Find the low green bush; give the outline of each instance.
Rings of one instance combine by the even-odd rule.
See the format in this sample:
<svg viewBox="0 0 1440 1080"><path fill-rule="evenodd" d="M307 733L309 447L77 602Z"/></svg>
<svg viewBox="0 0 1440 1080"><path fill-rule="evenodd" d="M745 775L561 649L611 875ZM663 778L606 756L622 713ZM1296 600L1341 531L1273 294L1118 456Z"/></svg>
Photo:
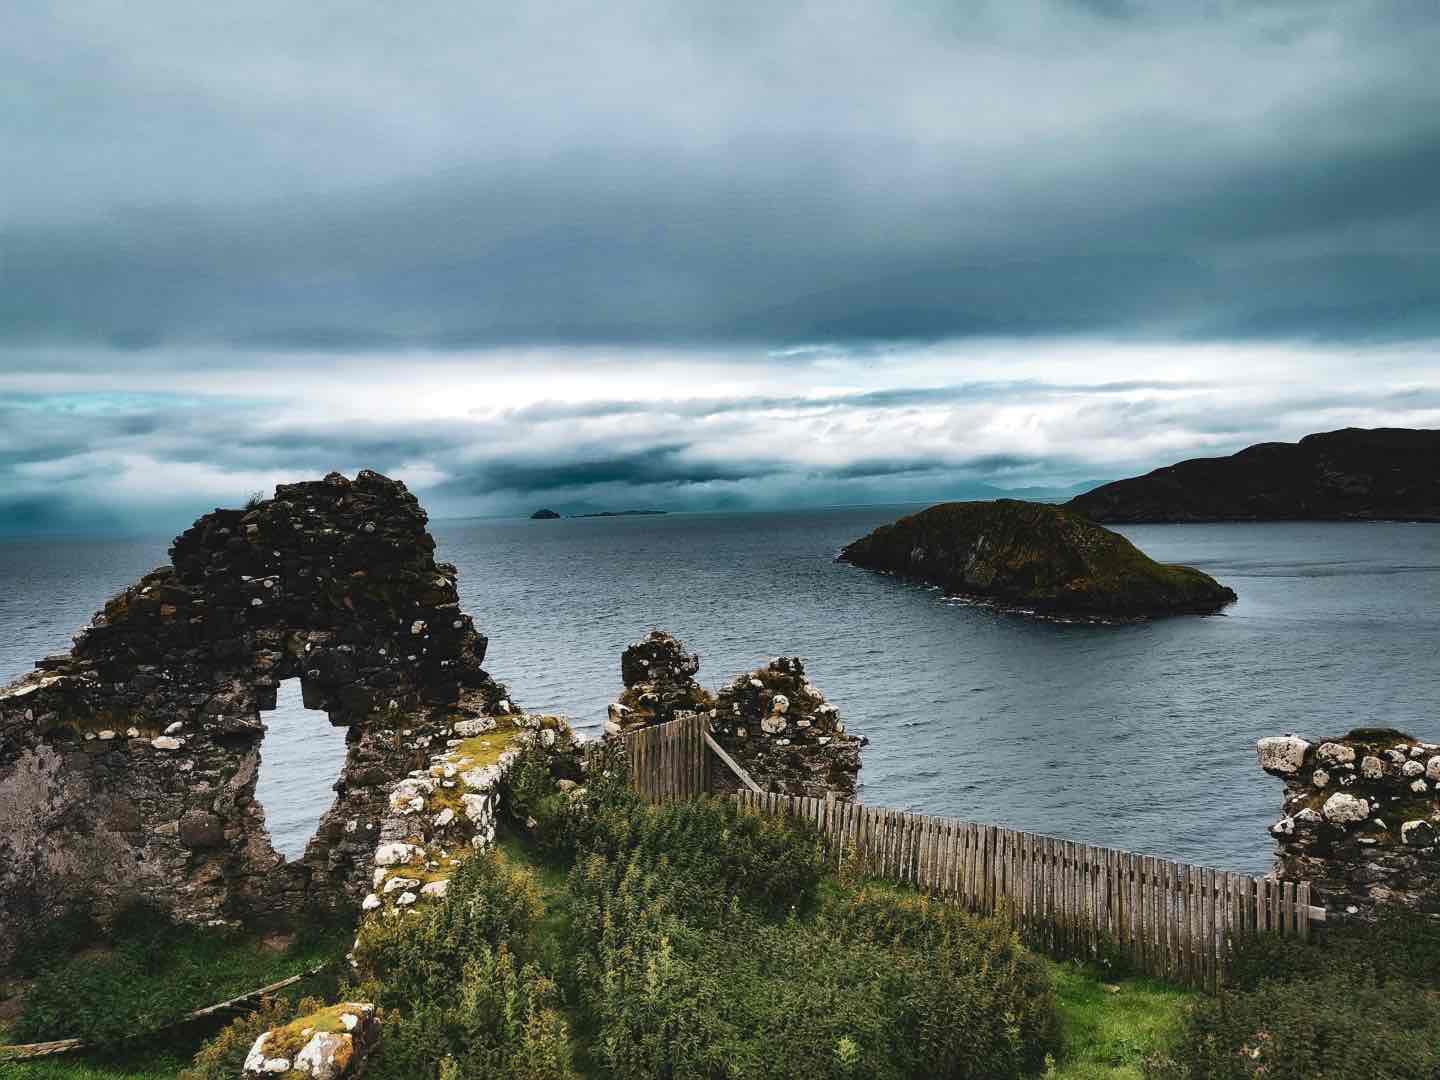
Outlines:
<svg viewBox="0 0 1440 1080"><path fill-rule="evenodd" d="M467 963L483 949L495 950L503 945L513 953L528 957L533 929L542 912L538 892L529 876L508 866L492 851L466 858L452 877L444 900L418 906L403 916L366 920L353 950L354 963L362 975L359 997L385 1008L414 1008L450 998L463 977Z"/></svg>
<svg viewBox="0 0 1440 1080"><path fill-rule="evenodd" d="M384 1037L365 1074L374 1080L419 1080L444 1077L448 1080L568 1080L572 1075L568 1026L559 1010L559 993L553 981L530 962L541 907L536 886L528 874L507 865L495 851L469 857L452 877L444 900L414 910L414 914L369 920L362 929L353 954L363 981L346 996L375 1002L381 1009Z"/></svg>
<svg viewBox="0 0 1440 1080"><path fill-rule="evenodd" d="M597 1031L592 1052L604 1075L626 1080L705 1078L1005 1078L1037 1071L1059 1043L1049 970L1025 949L1008 927L924 900L864 891L834 906L813 910L823 864L814 833L799 822L738 811L728 802L701 800L631 813L620 830L599 830L569 880L577 1004Z"/></svg>
<svg viewBox="0 0 1440 1080"><path fill-rule="evenodd" d="M1440 924L1420 917L1396 915L1374 925L1332 930L1316 944L1261 934L1240 943L1230 984L1215 996L1199 1000L1189 1014L1177 1047L1153 1060L1147 1073L1154 1080L1345 1080L1362 1077L1378 1080L1436 1080L1440 1069Z"/></svg>

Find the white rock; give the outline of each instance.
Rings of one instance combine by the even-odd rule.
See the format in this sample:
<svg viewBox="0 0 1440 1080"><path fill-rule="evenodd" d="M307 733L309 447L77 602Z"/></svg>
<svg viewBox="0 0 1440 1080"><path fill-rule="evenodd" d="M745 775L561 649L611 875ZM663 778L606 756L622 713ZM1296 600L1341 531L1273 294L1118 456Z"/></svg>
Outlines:
<svg viewBox="0 0 1440 1080"><path fill-rule="evenodd" d="M398 841L380 845L376 850L374 857L375 865L383 867L408 862L422 854L421 849L414 845Z"/></svg>
<svg viewBox="0 0 1440 1080"><path fill-rule="evenodd" d="M415 892L407 891L399 896L395 901L397 908L403 908L415 904L418 898Z"/></svg>
<svg viewBox="0 0 1440 1080"><path fill-rule="evenodd" d="M786 726L786 722L782 716L772 715L764 718L761 722L761 727L764 732L771 735L777 735L783 732Z"/></svg>
<svg viewBox="0 0 1440 1080"><path fill-rule="evenodd" d="M374 893L369 893L364 899L361 906L363 911L372 911L380 907L382 902L379 896Z"/></svg>
<svg viewBox="0 0 1440 1080"><path fill-rule="evenodd" d="M1402 765L1401 770L1403 776L1412 779L1420 776L1424 773L1425 769L1421 762L1414 760L1408 760Z"/></svg>
<svg viewBox="0 0 1440 1080"><path fill-rule="evenodd" d="M382 892L387 895L396 891L411 889L420 884L420 880L401 876L390 878L385 882Z"/></svg>
<svg viewBox="0 0 1440 1080"><path fill-rule="evenodd" d="M271 1033L267 1031L260 1034L254 1042L245 1059L243 1067L245 1072L258 1072L262 1071L265 1059L264 1049Z"/></svg>
<svg viewBox="0 0 1440 1080"><path fill-rule="evenodd" d="M102 741L108 741L116 738L116 731L105 729L98 732L98 738Z"/></svg>
<svg viewBox="0 0 1440 1080"><path fill-rule="evenodd" d="M160 750L171 751L180 749L184 743L183 739L162 735L151 740L151 745L155 748Z"/></svg>
<svg viewBox="0 0 1440 1080"><path fill-rule="evenodd" d="M1360 767L1361 774L1365 779L1372 780L1380 779L1384 773L1384 766L1378 757L1367 755L1362 759Z"/></svg>
<svg viewBox="0 0 1440 1080"><path fill-rule="evenodd" d="M513 711L513 707L511 703L508 699L503 699L498 703L497 707L500 713L505 714L509 714Z"/></svg>
<svg viewBox="0 0 1440 1080"><path fill-rule="evenodd" d="M1401 827L1401 837L1403 842L1409 844L1428 845L1434 842L1436 830L1433 824L1423 819L1417 819L1404 822Z"/></svg>
<svg viewBox="0 0 1440 1080"><path fill-rule="evenodd" d="M550 748L554 746L558 735L554 729L547 728L540 731L540 740L543 747Z"/></svg>
<svg viewBox="0 0 1440 1080"><path fill-rule="evenodd" d="M1302 738L1292 735L1262 738L1255 743L1260 767L1268 772L1290 775L1299 770L1310 747L1310 743Z"/></svg>
<svg viewBox="0 0 1440 1080"><path fill-rule="evenodd" d="M163 734L168 735L175 735L182 731L184 726L183 721L176 721L165 727Z"/></svg>
<svg viewBox="0 0 1440 1080"><path fill-rule="evenodd" d="M426 622L422 620L416 620L411 624L410 631L412 636L418 636L424 633L426 629Z"/></svg>
<svg viewBox="0 0 1440 1080"><path fill-rule="evenodd" d="M1322 769L1316 768L1312 774L1312 782L1315 787L1319 788L1323 788L1327 786L1330 780L1329 773Z"/></svg>
<svg viewBox="0 0 1440 1080"><path fill-rule="evenodd" d="M454 820L455 814L453 809L446 807L437 814L433 820L433 826L436 828L443 828L447 826Z"/></svg>
<svg viewBox="0 0 1440 1080"><path fill-rule="evenodd" d="M448 891L449 879L439 879L425 884L420 890L422 895L433 898L441 898L445 897Z"/></svg>
<svg viewBox="0 0 1440 1080"><path fill-rule="evenodd" d="M127 737L132 738L137 738L141 735L137 727L129 727L126 732Z"/></svg>
<svg viewBox="0 0 1440 1080"><path fill-rule="evenodd" d="M773 698L771 706L773 715L782 715L787 712L790 704L788 697L782 694L778 694Z"/></svg>
<svg viewBox="0 0 1440 1080"><path fill-rule="evenodd" d="M1413 793L1420 794L1426 794L1429 790L1429 784L1423 779L1414 779L1410 785L1410 789Z"/></svg>
<svg viewBox="0 0 1440 1080"><path fill-rule="evenodd" d="M748 681L751 687L757 689L763 689L763 684L759 678L752 678Z"/></svg>
<svg viewBox="0 0 1440 1080"><path fill-rule="evenodd" d="M1297 826L1311 826L1320 824L1323 820L1322 816L1316 811L1310 807L1302 810L1294 816L1294 820Z"/></svg>
<svg viewBox="0 0 1440 1080"><path fill-rule="evenodd" d="M1357 755L1353 748L1343 744L1331 742L1325 742L1320 745L1317 751L1317 758L1324 764L1332 765L1353 762Z"/></svg>
<svg viewBox="0 0 1440 1080"><path fill-rule="evenodd" d="M1285 836L1292 835L1295 830L1295 823L1293 818L1289 817L1284 817L1271 826L1270 831L1272 835L1281 836Z"/></svg>
<svg viewBox="0 0 1440 1080"><path fill-rule="evenodd" d="M1426 768L1425 776L1429 780L1436 782L1440 782L1440 755L1429 758Z"/></svg>
<svg viewBox="0 0 1440 1080"><path fill-rule="evenodd" d="M1336 793L1326 800L1322 809L1323 814L1327 821L1338 824L1349 824L1362 821L1370 815L1370 805L1368 800L1343 793Z"/></svg>
<svg viewBox="0 0 1440 1080"><path fill-rule="evenodd" d="M485 794L467 793L460 796L467 817L472 821L478 823L486 822L493 817L493 809L490 796Z"/></svg>
<svg viewBox="0 0 1440 1080"><path fill-rule="evenodd" d="M313 1035L295 1058L294 1069L304 1072L308 1072L313 1080L331 1080L340 1075L342 1068L335 1060L344 1053L340 1060L348 1061L352 1047L352 1039L349 1034L324 1032L318 1032Z"/></svg>
<svg viewBox="0 0 1440 1080"><path fill-rule="evenodd" d="M495 729L496 723L494 719L489 717L481 717L457 722L453 728L455 734L463 738L475 737Z"/></svg>

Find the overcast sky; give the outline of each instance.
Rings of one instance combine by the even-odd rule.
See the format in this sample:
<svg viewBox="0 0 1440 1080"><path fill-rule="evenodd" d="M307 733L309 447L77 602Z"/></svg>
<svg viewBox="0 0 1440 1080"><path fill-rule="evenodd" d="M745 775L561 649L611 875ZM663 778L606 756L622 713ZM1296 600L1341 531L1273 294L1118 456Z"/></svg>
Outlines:
<svg viewBox="0 0 1440 1080"><path fill-rule="evenodd" d="M141 0L9 0L0 42L0 531L172 525L282 480L370 466L408 480L436 515L651 506L684 509L921 500L1095 483L1185 458L1352 424L1440 427L1440 17L1434 0L1038 0L781 3L770 0L271 2L218 5Z"/></svg>

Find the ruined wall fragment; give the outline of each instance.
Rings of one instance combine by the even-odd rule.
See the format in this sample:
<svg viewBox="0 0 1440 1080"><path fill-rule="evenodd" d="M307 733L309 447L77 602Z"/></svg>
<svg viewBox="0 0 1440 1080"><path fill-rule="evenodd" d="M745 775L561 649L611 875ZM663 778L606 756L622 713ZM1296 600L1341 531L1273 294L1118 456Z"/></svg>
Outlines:
<svg viewBox="0 0 1440 1080"><path fill-rule="evenodd" d="M504 689L482 669L487 642L458 604L455 567L435 561L425 513L403 484L367 471L277 487L274 497L241 509L208 513L175 540L169 562L112 599L79 635L71 652L42 659L34 672L0 691L0 962L20 935L80 903L103 915L129 899L149 899L191 922L292 914L308 904L358 903L367 893L389 789L450 737L458 721L513 711ZM335 786L337 796L301 859L287 864L272 848L254 792L266 709L273 708L278 683L300 677L306 705L347 729L347 759Z"/></svg>
<svg viewBox="0 0 1440 1080"><path fill-rule="evenodd" d="M1422 741L1396 730L1361 728L1340 737L1316 740L1290 735L1261 739L1257 744L1259 764L1267 772L1286 781L1284 812L1270 830L1278 845L1276 875L1287 880L1308 880L1327 909L1370 918L1387 906L1440 915L1440 744Z"/></svg>

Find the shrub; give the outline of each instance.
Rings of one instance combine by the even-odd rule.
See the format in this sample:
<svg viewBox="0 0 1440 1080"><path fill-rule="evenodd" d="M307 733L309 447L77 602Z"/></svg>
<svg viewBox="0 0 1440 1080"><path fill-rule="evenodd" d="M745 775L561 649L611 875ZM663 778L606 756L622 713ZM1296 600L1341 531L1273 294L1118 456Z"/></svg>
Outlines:
<svg viewBox="0 0 1440 1080"><path fill-rule="evenodd" d="M1362 1076L1401 1080L1433 1080L1440 1072L1440 926L1421 917L1389 916L1376 925L1331 930L1319 943L1307 944L1273 935L1257 935L1239 944L1230 985L1214 997L1200 1000L1190 1014L1175 1050L1152 1061L1147 1072L1156 1080L1225 1080L1263 1076L1268 1080L1337 1080Z"/></svg>
<svg viewBox="0 0 1440 1080"><path fill-rule="evenodd" d="M554 983L531 965L518 966L513 955L503 946L495 951L481 944L466 963L463 976L444 1001L432 999L408 1011L387 1014L384 1020L384 1037L365 1074L373 1080L405 1080L428 1077L444 1077L456 1080L564 1080L575 1075L571 1061L568 1026L558 1009L559 995Z"/></svg>
<svg viewBox="0 0 1440 1080"><path fill-rule="evenodd" d="M359 992L379 1006L405 1009L446 1002L462 979L469 959L504 945L511 952L528 957L533 930L542 910L538 894L530 876L506 866L492 850L463 860L450 881L444 900L414 909L415 914L369 920L362 927L353 954L357 968L367 980Z"/></svg>
<svg viewBox="0 0 1440 1080"><path fill-rule="evenodd" d="M955 909L867 892L814 920L799 917L812 901L821 866L813 834L794 821L737 813L725 803L699 801L646 811L630 819L626 836L611 836L581 861L570 877L577 997L598 1031L594 1054L610 1074L627 1080L655 1077L1010 1077L1038 1069L1057 1044L1054 998L1047 971L1000 922L974 919Z"/></svg>
<svg viewBox="0 0 1440 1080"><path fill-rule="evenodd" d="M383 1010L383 1040L366 1073L377 1080L428 1078L515 1080L565 1080L572 1075L568 1028L559 1010L559 993L553 981L527 960L534 951L534 929L542 911L537 890L530 875L510 867L493 851L466 858L452 877L445 899L400 917L372 919L363 926L353 955L365 981L349 995L373 1001Z"/></svg>

